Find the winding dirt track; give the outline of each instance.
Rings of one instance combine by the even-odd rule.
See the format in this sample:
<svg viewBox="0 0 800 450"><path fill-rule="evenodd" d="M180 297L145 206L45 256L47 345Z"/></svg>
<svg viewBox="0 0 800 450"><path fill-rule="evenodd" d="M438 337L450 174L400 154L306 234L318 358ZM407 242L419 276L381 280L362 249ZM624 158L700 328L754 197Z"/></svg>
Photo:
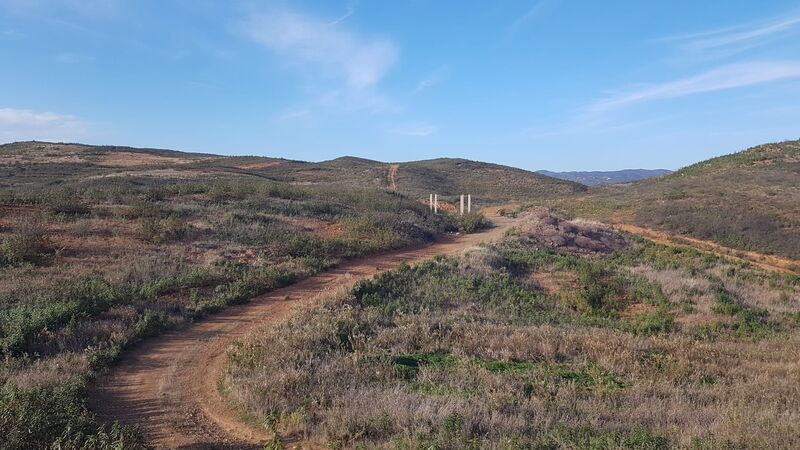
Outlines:
<svg viewBox="0 0 800 450"><path fill-rule="evenodd" d="M699 239L683 235L672 235L665 232L633 225L617 223L612 226L618 230L641 236L656 243L674 247L678 246L689 247L716 255L726 259L741 262L749 263L771 272L799 274L800 261L751 251L739 250L724 246L714 242Z"/></svg>
<svg viewBox="0 0 800 450"><path fill-rule="evenodd" d="M156 448L187 449L260 449L270 437L265 431L252 428L241 421L240 416L220 395L219 384L226 362L226 351L231 343L257 328L287 319L295 309L312 306L321 292L346 285L396 267L402 262L415 263L440 255L456 254L481 242L500 238L513 224L513 219L493 216L495 227L484 233L446 237L432 245L399 251L345 263L335 269L306 279L293 285L253 299L247 304L232 307L183 329L143 342L126 352L122 361L106 376L99 380L89 393L89 406L101 419L139 426L149 443Z"/></svg>
<svg viewBox="0 0 800 450"><path fill-rule="evenodd" d="M399 169L399 164L391 164L389 169L388 176L388 180L390 188L394 191L398 190L397 189L397 182L396 184L397 173Z"/></svg>

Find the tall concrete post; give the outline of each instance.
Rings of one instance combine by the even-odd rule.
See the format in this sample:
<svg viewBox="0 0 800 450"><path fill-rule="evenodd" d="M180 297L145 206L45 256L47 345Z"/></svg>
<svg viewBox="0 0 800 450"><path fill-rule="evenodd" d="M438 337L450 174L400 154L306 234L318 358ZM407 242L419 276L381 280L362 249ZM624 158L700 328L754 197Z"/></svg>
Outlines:
<svg viewBox="0 0 800 450"><path fill-rule="evenodd" d="M471 194L468 194L468 201L467 212L470 213L471 213ZM462 203L463 201L463 195L462 197Z"/></svg>
<svg viewBox="0 0 800 450"><path fill-rule="evenodd" d="M460 215L464 216L464 205L465 207L464 200L464 194L460 195Z"/></svg>
<svg viewBox="0 0 800 450"><path fill-rule="evenodd" d="M434 194L430 193L432 194L429 194L429 208L432 212L434 208Z"/></svg>
<svg viewBox="0 0 800 450"><path fill-rule="evenodd" d="M438 194L434 194L434 213L437 214L438 214Z"/></svg>

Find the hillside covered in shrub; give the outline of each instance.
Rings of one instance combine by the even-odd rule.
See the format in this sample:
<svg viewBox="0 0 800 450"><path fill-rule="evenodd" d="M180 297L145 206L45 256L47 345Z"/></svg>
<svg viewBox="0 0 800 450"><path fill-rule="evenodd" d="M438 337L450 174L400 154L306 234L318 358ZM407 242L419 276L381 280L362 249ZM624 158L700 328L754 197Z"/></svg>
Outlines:
<svg viewBox="0 0 800 450"><path fill-rule="evenodd" d="M666 176L627 185L594 188L585 196L556 201L558 207L575 215L615 222L627 222L714 241L729 247L779 255L800 259L800 141L789 141L763 145L734 154L703 161Z"/></svg>

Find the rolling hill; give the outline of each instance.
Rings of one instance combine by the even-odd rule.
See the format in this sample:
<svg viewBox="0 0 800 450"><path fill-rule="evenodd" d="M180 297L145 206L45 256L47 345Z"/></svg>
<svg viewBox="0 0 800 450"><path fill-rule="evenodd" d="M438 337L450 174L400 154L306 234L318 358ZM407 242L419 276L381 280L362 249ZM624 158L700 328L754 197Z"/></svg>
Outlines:
<svg viewBox="0 0 800 450"><path fill-rule="evenodd" d="M614 171L578 171L556 172L545 170L540 170L536 172L546 176L579 183L590 186L627 183L639 181L650 178L669 174L673 172L666 169L626 169Z"/></svg>
<svg viewBox="0 0 800 450"><path fill-rule="evenodd" d="M561 208L575 214L618 222L627 222L714 241L733 248L800 258L800 150L800 140L761 145L735 154L718 157L689 166L669 175L628 185L619 185L594 188L584 197L558 202Z"/></svg>
<svg viewBox="0 0 800 450"><path fill-rule="evenodd" d="M528 200L532 198L550 197L577 194L586 191L585 186L572 182L560 180L517 168L489 163L450 158L446 158L400 163L388 163L353 157L343 157L318 163L295 161L286 161L263 168L259 172L266 176L288 182L307 184L341 184L379 189L395 189L402 194L419 199L427 199L430 193L437 193L443 201L455 201L460 194L472 194L474 200L483 205Z"/></svg>
<svg viewBox="0 0 800 450"><path fill-rule="evenodd" d="M359 188L394 189L400 193L416 199L427 199L429 193L438 193L442 201L455 201L460 194L472 194L476 205L483 206L514 201L527 201L533 198L549 198L582 193L587 187L577 183L556 179L521 169L494 164L460 159L445 158L394 164L347 156L324 162L309 162L250 156L233 157L156 149L35 142L20 142L0 146L0 189L27 184L26 180L40 182L48 180L70 178L87 180L105 177L190 178L241 175L300 185L340 185Z"/></svg>

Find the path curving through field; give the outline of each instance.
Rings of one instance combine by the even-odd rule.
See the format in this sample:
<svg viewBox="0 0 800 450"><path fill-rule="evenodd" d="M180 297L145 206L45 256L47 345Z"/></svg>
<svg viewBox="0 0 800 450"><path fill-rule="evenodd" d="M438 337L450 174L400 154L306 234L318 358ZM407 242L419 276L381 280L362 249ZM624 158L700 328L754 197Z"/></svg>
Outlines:
<svg viewBox="0 0 800 450"><path fill-rule="evenodd" d="M724 246L718 243L683 235L674 235L661 231L629 224L617 223L611 226L615 229L642 237L658 244L673 247L689 247L704 252L713 254L722 258L734 261L752 264L770 272L796 274L800 275L800 261L751 251L740 250Z"/></svg>
<svg viewBox="0 0 800 450"><path fill-rule="evenodd" d="M452 255L483 242L498 239L514 224L514 219L492 216L495 227L481 233L445 237L431 245L397 251L344 263L335 269L305 279L295 284L252 299L248 304L234 306L187 327L143 342L130 349L108 375L101 378L89 392L88 405L103 420L139 426L149 443L157 449L260 449L270 437L265 431L249 426L240 420L240 415L220 395L219 384L226 362L226 352L229 346L252 330L287 319L296 310L312 306L321 292L345 286L383 271L393 269L403 262L417 263L438 255Z"/></svg>

